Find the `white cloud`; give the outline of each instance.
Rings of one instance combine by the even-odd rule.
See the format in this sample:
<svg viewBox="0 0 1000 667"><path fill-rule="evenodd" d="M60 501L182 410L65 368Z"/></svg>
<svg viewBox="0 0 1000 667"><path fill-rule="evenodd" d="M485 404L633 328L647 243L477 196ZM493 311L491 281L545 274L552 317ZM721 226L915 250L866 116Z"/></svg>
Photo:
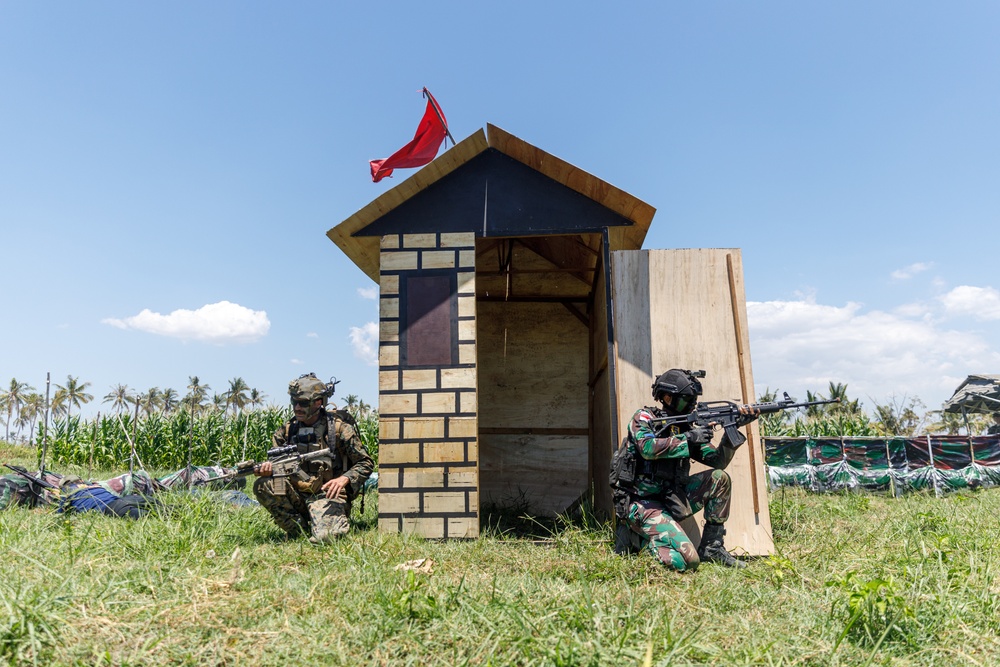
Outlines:
<svg viewBox="0 0 1000 667"><path fill-rule="evenodd" d="M367 288L358 288L357 291L358 295L365 299L372 300L377 299L379 294L379 290L378 286L374 286Z"/></svg>
<svg viewBox="0 0 1000 667"><path fill-rule="evenodd" d="M370 365L378 365L378 359L379 328L377 322L369 322L360 327L351 327L349 334L350 339L355 356L363 360Z"/></svg>
<svg viewBox="0 0 1000 667"><path fill-rule="evenodd" d="M892 279L897 281L908 280L917 274L928 270L933 267L933 263L919 262L894 271L890 275Z"/></svg>
<svg viewBox="0 0 1000 667"><path fill-rule="evenodd" d="M196 310L179 309L165 315L144 308L139 314L121 319L105 318L101 322L122 329L130 329L185 340L194 340L220 344L253 342L268 334L270 323L265 311L257 311L226 301L203 306Z"/></svg>
<svg viewBox="0 0 1000 667"><path fill-rule="evenodd" d="M305 337L318 339L319 338L319 334L315 332L308 332Z"/></svg>
<svg viewBox="0 0 1000 667"><path fill-rule="evenodd" d="M980 320L1000 320L1000 291L991 287L958 286L939 298L948 314L957 315L970 315Z"/></svg>
<svg viewBox="0 0 1000 667"><path fill-rule="evenodd" d="M303 363L300 359L294 358L293 357L290 361L291 364L296 365L300 365Z"/></svg>
<svg viewBox="0 0 1000 667"><path fill-rule="evenodd" d="M873 408L872 400L883 402L891 396L918 396L931 408L937 408L969 373L988 372L1000 364L1000 354L978 334L945 328L923 309L902 307L893 313L878 311L864 312L861 304L851 302L843 306L829 306L807 301L748 302L747 307L754 373L758 393L766 388L786 391L801 399L807 389L825 394L830 382L847 383L849 396L862 399L868 408Z"/></svg>

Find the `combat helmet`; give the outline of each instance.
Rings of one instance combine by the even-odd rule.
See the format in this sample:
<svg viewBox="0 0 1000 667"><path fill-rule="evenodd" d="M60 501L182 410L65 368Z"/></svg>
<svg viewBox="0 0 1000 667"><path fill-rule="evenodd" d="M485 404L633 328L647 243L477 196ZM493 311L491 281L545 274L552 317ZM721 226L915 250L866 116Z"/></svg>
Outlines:
<svg viewBox="0 0 1000 667"><path fill-rule="evenodd" d="M705 370L694 371L679 369L670 369L657 377L652 385L652 395L655 400L659 400L665 395L672 397L671 407L679 413L689 412L693 408L702 392L702 386L699 379L705 377Z"/></svg>
<svg viewBox="0 0 1000 667"><path fill-rule="evenodd" d="M336 382L325 383L316 376L315 373L308 373L300 376L289 383L288 392L292 401L303 400L311 401L322 398L324 403L333 395Z"/></svg>

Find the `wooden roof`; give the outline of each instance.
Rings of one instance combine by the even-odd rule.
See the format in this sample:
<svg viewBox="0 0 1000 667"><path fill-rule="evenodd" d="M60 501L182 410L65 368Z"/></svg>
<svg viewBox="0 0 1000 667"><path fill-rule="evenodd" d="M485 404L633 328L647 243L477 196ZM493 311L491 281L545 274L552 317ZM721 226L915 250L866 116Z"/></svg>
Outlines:
<svg viewBox="0 0 1000 667"><path fill-rule="evenodd" d="M600 216L600 224L608 229L610 250L637 249L641 247L655 211L652 206L576 167L533 146L493 125L487 125L487 131L479 130L447 151L409 178L385 193L327 232L327 236L350 257L359 268L375 281L379 282L379 235L363 231L377 222L397 217L389 214L460 168L479 158L479 162L489 157L485 153L499 153L564 186L608 210L606 216ZM579 230L550 228L536 234L574 233Z"/></svg>

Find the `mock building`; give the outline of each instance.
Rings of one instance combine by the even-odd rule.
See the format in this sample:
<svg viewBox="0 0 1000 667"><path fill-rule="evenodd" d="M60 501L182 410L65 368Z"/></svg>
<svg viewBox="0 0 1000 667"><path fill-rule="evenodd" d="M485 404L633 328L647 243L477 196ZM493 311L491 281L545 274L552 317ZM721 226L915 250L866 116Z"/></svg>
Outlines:
<svg viewBox="0 0 1000 667"><path fill-rule="evenodd" d="M588 501L602 515L612 514L608 463L635 408L650 404L651 378L669 367L706 369L706 400L754 401L739 250L640 250L655 211L651 205L489 124L326 233L380 289L379 352L379 529L416 533L429 538L478 537L481 506L516 504L541 514L557 514ZM729 469L735 481L728 544L752 554L772 553L762 452L755 424L748 427L749 447L741 448ZM695 323L703 334L692 338L678 322Z"/></svg>

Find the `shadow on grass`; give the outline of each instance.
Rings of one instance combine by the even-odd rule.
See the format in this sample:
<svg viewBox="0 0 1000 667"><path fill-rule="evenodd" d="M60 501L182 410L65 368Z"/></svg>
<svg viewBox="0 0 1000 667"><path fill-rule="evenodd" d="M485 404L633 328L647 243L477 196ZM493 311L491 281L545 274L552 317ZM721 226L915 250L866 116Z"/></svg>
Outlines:
<svg viewBox="0 0 1000 667"><path fill-rule="evenodd" d="M601 531L607 528L606 522L601 521L595 513L590 496L586 494L576 501L563 513L556 515L542 515L533 512L531 505L523 491L494 501L482 504L480 509L481 535L497 538L536 541L547 541L567 530Z"/></svg>

